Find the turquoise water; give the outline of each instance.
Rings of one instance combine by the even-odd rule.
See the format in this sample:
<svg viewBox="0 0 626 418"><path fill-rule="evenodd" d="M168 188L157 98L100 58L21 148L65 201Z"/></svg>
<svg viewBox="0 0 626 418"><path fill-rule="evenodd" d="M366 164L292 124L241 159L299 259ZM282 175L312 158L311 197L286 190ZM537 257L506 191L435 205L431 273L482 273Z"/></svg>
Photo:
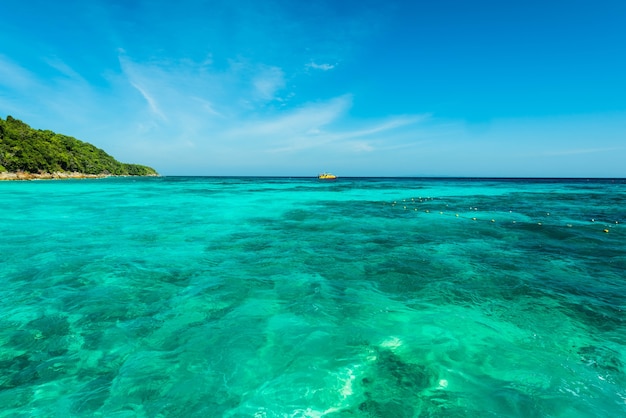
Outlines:
<svg viewBox="0 0 626 418"><path fill-rule="evenodd" d="M329 184L312 179L162 177L0 183L0 301L0 417L477 417L613 417L626 415L626 180L558 181L423 179L340 179Z"/></svg>

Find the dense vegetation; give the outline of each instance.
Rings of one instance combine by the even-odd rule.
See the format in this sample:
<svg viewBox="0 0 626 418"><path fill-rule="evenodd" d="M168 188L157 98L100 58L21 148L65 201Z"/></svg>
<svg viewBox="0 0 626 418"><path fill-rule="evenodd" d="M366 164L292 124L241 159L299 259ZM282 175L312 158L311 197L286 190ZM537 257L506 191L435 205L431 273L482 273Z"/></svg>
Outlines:
<svg viewBox="0 0 626 418"><path fill-rule="evenodd" d="M0 119L0 172L22 172L36 173L75 172L87 174L134 175L153 175L157 174L155 170L146 166L135 164L120 163L104 151L90 144L68 136L55 133L49 130L37 130L9 115L6 120Z"/></svg>

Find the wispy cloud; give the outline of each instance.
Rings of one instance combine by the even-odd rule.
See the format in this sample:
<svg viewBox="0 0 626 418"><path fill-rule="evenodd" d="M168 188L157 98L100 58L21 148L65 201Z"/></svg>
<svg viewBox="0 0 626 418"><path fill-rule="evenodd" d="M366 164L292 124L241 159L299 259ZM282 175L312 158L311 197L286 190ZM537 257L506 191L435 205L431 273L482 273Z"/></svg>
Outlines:
<svg viewBox="0 0 626 418"><path fill-rule="evenodd" d="M401 145L396 142L400 137L396 131L403 127L414 126L421 121L427 119L429 115L404 116L392 117L386 120L378 122L347 122L345 118L352 101L351 96L342 96L327 102L308 106L290 114L280 116L274 120L261 124L253 124L247 129L250 133L254 132L256 136L262 135L274 139L268 142L269 147L265 150L270 153L297 153L316 148L332 149L348 155L352 152L370 152L383 148L387 149L391 146L406 146L406 143ZM385 134L385 138L381 138L378 134Z"/></svg>
<svg viewBox="0 0 626 418"><path fill-rule="evenodd" d="M35 75L25 68L14 62L8 58L0 55L0 85L2 85L6 88L10 88L11 90L31 88L37 84Z"/></svg>
<svg viewBox="0 0 626 418"><path fill-rule="evenodd" d="M274 99L276 92L285 87L284 73L279 67L265 67L260 69L259 73L255 75L252 82L257 95L261 100L268 101Z"/></svg>
<svg viewBox="0 0 626 418"><path fill-rule="evenodd" d="M426 114L422 115L417 115L409 116L405 115L401 116L396 116L375 124L366 126L365 128L361 128L341 134L341 137L345 139L351 138L368 137L379 133L386 132L405 126L415 124L426 120L430 118L430 114Z"/></svg>
<svg viewBox="0 0 626 418"><path fill-rule="evenodd" d="M224 118L224 115L219 112L215 109L215 105L210 101L206 99L198 97L191 98L199 103L201 107L201 110L205 111L207 115L214 116L216 116L220 118Z"/></svg>
<svg viewBox="0 0 626 418"><path fill-rule="evenodd" d="M161 109L157 100L150 86L154 78L150 76L150 71L146 71L124 56L120 56L120 65L123 73L126 77L130 85L142 96L152 113L162 120L167 120L167 118Z"/></svg>
<svg viewBox="0 0 626 418"><path fill-rule="evenodd" d="M325 63L319 64L318 64L312 61L305 66L308 68L310 68L318 70L327 71L334 69L337 65Z"/></svg>
<svg viewBox="0 0 626 418"><path fill-rule="evenodd" d="M59 73L69 79L74 80L72 81L86 82L84 78L76 71L58 57L49 57L43 59L50 67L54 69Z"/></svg>
<svg viewBox="0 0 626 418"><path fill-rule="evenodd" d="M537 168L540 161L558 161L561 165L580 166L591 160L608 160L614 167L624 163L615 162L624 152L623 137L626 127L622 117L554 120L494 120L487 129L468 129L462 121L440 120L429 114L390 115L359 119L354 102L360 97L343 91L327 97L312 95L310 101L299 99L294 81L297 68L288 69L242 58L216 63L212 60L142 60L120 50L117 69L105 72L104 88L97 87L60 58L41 58L48 71L46 76L33 73L26 67L0 55L0 107L21 110L13 114L38 127L56 130L96 144L122 160L153 165L164 174L233 174L302 175L340 166L342 175L387 174L464 175L468 166L483 167L484 175L495 168L504 173L513 167L517 173L552 175L546 168ZM53 124L37 124L37 114L46 112L57 116ZM16 97L33 97L28 106L18 107ZM313 81L317 72L311 71L306 77ZM381 105L377 115L384 115L385 107ZM602 142L594 143L589 138L602 138Z"/></svg>
<svg viewBox="0 0 626 418"><path fill-rule="evenodd" d="M63 124L63 120L71 121L74 126L79 125L84 119L84 115L92 113L93 106L96 102L93 89L89 83L77 72L64 62L57 58L43 57L39 60L33 59L41 70L36 73L0 55L0 91L5 98L3 107L15 117L22 118L28 123L36 123L41 118L53 120L44 128L52 129Z"/></svg>
<svg viewBox="0 0 626 418"><path fill-rule="evenodd" d="M131 81L131 85L141 94L148 104L153 113L163 120L167 120L166 116L163 113L160 109L154 97L144 88L135 82Z"/></svg>
<svg viewBox="0 0 626 418"><path fill-rule="evenodd" d="M335 121L349 109L352 99L349 94L326 101L306 104L296 109L282 112L272 115L265 115L261 118L253 118L241 121L243 126L234 127L228 131L228 137L247 137L251 136L283 139L295 136L316 134L327 125Z"/></svg>
<svg viewBox="0 0 626 418"><path fill-rule="evenodd" d="M328 152L334 152L333 158L349 159L353 156L405 147L416 139L403 131L413 129L430 115L402 115L380 119L360 121L349 119L354 97L350 94L301 104L295 107L267 106L291 94L285 71L278 67L238 60L219 70L205 63L138 63L125 55L120 58L123 78L116 85L123 90L124 83L132 89L139 92L149 112L130 113L128 122L135 125L125 132L135 139L130 143L124 142L123 152L131 150L166 165L166 160L185 160L189 169L207 166L219 171L246 167L267 170L289 167L293 170L293 164L308 165L307 170L320 165Z"/></svg>

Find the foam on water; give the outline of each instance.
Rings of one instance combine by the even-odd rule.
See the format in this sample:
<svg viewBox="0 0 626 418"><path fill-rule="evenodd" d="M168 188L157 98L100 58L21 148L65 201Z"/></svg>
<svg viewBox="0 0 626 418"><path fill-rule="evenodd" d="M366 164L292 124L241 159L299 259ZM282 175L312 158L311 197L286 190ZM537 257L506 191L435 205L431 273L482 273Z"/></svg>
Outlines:
<svg viewBox="0 0 626 418"><path fill-rule="evenodd" d="M5 210L0 227L0 416L56 416L397 417L442 416L597 417L626 415L625 325L626 291L626 181L528 181L436 179L342 179L330 184L310 179L164 178L0 183L0 202Z"/></svg>

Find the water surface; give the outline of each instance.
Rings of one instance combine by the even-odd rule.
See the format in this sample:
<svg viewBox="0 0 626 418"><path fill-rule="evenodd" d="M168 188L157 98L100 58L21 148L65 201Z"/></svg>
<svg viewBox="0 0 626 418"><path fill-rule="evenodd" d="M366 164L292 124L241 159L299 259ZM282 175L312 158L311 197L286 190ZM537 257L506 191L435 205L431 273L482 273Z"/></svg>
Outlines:
<svg viewBox="0 0 626 418"><path fill-rule="evenodd" d="M162 177L0 183L0 301L0 417L60 416L95 417L410 417L431 416L454 417L601 417L626 415L626 276L626 180L351 179L323 183L314 179Z"/></svg>

